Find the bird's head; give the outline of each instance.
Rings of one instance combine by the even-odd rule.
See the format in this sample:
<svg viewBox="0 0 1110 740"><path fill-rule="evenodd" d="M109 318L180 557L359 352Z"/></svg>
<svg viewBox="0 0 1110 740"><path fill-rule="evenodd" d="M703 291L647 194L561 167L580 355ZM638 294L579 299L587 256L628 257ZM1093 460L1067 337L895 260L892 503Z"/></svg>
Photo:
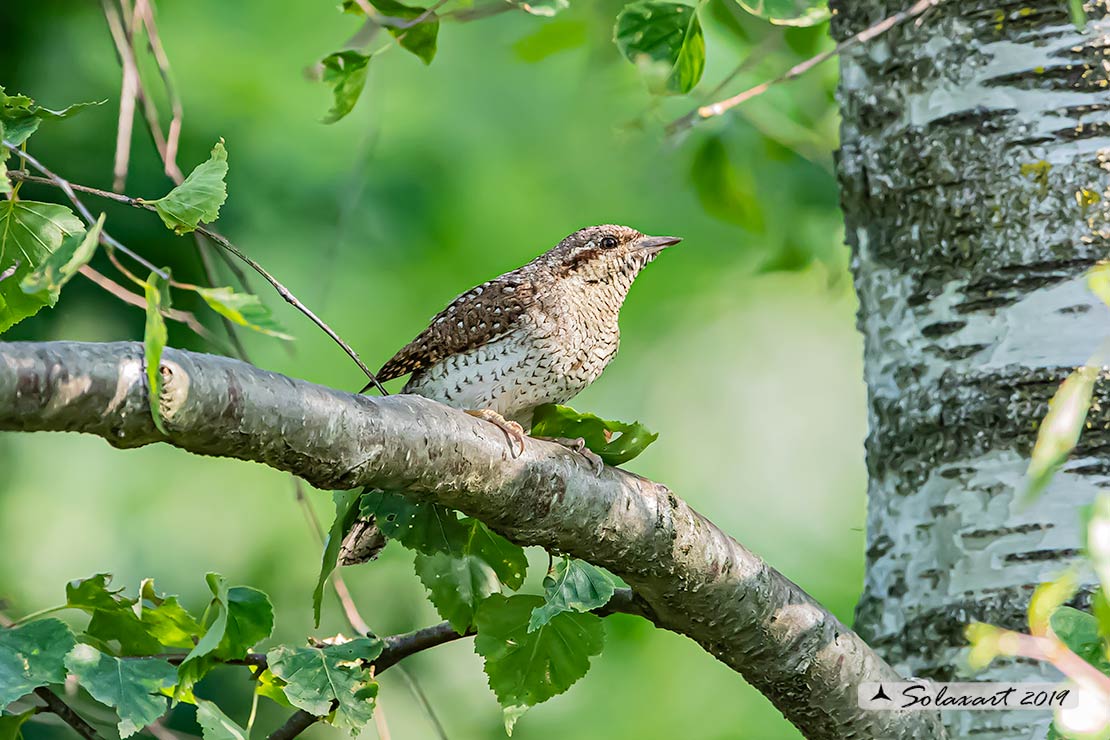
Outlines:
<svg viewBox="0 0 1110 740"><path fill-rule="evenodd" d="M612 285L626 289L642 268L655 259L662 250L681 241L679 237L667 236L659 237L646 235L629 227L617 225L601 225L580 229L562 240L557 246L544 256L557 274L591 285L605 286Z"/></svg>

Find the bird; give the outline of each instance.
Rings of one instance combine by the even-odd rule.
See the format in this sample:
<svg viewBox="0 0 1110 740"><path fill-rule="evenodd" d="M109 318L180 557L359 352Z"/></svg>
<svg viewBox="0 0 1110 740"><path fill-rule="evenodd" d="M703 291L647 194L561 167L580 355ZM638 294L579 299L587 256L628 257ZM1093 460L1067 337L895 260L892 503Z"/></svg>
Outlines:
<svg viewBox="0 0 1110 740"><path fill-rule="evenodd" d="M548 403L564 404L595 381L617 353L620 340L619 313L634 279L666 248L682 241L678 236L650 236L627 226L608 224L579 229L530 262L464 292L433 317L429 325L382 366L375 378L383 382L410 375L401 392L430 398L490 422L506 432L514 456L522 453L535 408ZM344 540L338 560L343 565L372 559L385 544L384 538L369 517L357 521ZM599 466L601 460L585 449L582 440L555 439L584 455Z"/></svg>

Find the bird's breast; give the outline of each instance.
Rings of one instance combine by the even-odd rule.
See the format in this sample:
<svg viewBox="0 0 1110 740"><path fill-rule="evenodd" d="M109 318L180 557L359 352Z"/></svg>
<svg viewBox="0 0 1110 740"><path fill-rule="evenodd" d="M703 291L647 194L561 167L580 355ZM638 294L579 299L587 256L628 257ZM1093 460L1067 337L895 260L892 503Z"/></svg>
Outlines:
<svg viewBox="0 0 1110 740"><path fill-rule="evenodd" d="M538 321L485 344L451 356L414 375L405 387L404 392L418 394L460 409L492 409L509 419L529 426L533 409L544 403L566 403L595 379L616 352L619 335L614 332L586 332L554 322Z"/></svg>

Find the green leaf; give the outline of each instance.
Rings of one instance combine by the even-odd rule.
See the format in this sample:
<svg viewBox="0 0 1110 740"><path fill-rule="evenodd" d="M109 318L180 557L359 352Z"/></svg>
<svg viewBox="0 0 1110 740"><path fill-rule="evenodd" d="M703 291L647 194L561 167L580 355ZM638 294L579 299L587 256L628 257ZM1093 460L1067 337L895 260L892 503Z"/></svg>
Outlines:
<svg viewBox="0 0 1110 740"><path fill-rule="evenodd" d="M196 717L201 727L204 740L248 740L248 732L228 717L215 703L201 699L196 699L197 710Z"/></svg>
<svg viewBox="0 0 1110 740"><path fill-rule="evenodd" d="M524 549L492 531L482 521L467 517L461 520L461 525L465 534L461 548L453 552L456 556L473 555L482 559L491 567L502 583L514 590L522 586L526 577L528 561Z"/></svg>
<svg viewBox="0 0 1110 740"><path fill-rule="evenodd" d="M1036 636L1042 636L1046 634L1049 627L1051 617L1063 604L1074 596L1078 589L1078 578L1074 570L1069 570L1054 581L1040 584L1033 592L1028 608L1028 621L1030 633Z"/></svg>
<svg viewBox="0 0 1110 740"><path fill-rule="evenodd" d="M59 247L42 261L37 268L21 280L21 288L25 294L47 294L51 306L56 302L62 287L85 265L90 261L96 250L105 219L103 212L91 229L82 235L76 234L67 236Z"/></svg>
<svg viewBox="0 0 1110 740"><path fill-rule="evenodd" d="M415 572L429 592L429 598L442 618L448 621L456 632L463 635L473 625L476 612L481 602L492 594L500 593L501 582L489 564L480 557L469 555L457 557L439 553L428 555L417 553L415 560Z"/></svg>
<svg viewBox="0 0 1110 740"><path fill-rule="evenodd" d="M121 738L126 738L155 721L165 713L167 708L166 698L159 693L160 689L174 685L177 675L174 667L164 660L152 658L123 659L105 654L89 645L77 644L66 657L65 665L94 699L116 709L120 719L118 728Z"/></svg>
<svg viewBox="0 0 1110 740"><path fill-rule="evenodd" d="M518 59L528 63L538 62L558 53L583 46L588 41L589 25L583 20L561 19L541 24L536 31L518 40L512 47Z"/></svg>
<svg viewBox="0 0 1110 740"><path fill-rule="evenodd" d="M346 643L319 648L313 647L301 648L283 645L267 653L268 668L287 683L283 689L288 700L295 706L317 716L325 716L332 712L332 703L336 702L332 723L355 736L372 716L377 687L365 662L374 660L382 652L382 641L370 638L359 638Z"/></svg>
<svg viewBox="0 0 1110 740"><path fill-rule="evenodd" d="M168 342L168 331L161 311L172 306L168 282L152 271L145 285L146 309L146 318L144 338L144 349L148 387L148 396L151 412L156 428L163 434L167 433L161 417L160 402L163 384L160 366L162 354Z"/></svg>
<svg viewBox="0 0 1110 740"><path fill-rule="evenodd" d="M768 20L773 24L802 27L815 25L829 19L830 15L827 3L822 0L736 0L740 6L749 13Z"/></svg>
<svg viewBox="0 0 1110 740"><path fill-rule="evenodd" d="M295 708L289 701L284 692L286 682L275 676L272 672L267 669L260 673L256 682L255 690L258 695L268 698L282 706L289 709Z"/></svg>
<svg viewBox="0 0 1110 740"><path fill-rule="evenodd" d="M332 53L320 61L323 68L322 81L332 87L334 99L332 107L323 119L323 123L328 124L335 123L349 114L358 100L365 86L368 71L369 55L364 55L352 50Z"/></svg>
<svg viewBox="0 0 1110 740"><path fill-rule="evenodd" d="M158 594L154 587L153 579L144 579L140 587L140 621L144 623L149 633L163 646L173 648L192 649L204 630L197 620L179 604L177 597Z"/></svg>
<svg viewBox="0 0 1110 740"><path fill-rule="evenodd" d="M548 437L582 438L589 449L601 457L607 465L620 465L636 457L658 438L658 434L651 432L639 422L628 423L605 420L593 414L577 412L571 407L545 403L537 408L533 415L532 436Z"/></svg>
<svg viewBox="0 0 1110 740"><path fill-rule="evenodd" d="M442 552L451 553L459 550L471 532L459 522L456 512L441 505L414 501L399 493L376 490L364 494L359 505L362 517L374 516L379 527L386 536L399 541L406 547L427 554Z"/></svg>
<svg viewBox="0 0 1110 740"><path fill-rule="evenodd" d="M627 4L618 16L614 32L614 40L624 56L638 66L645 76L650 90L657 94L684 94L690 92L701 78L705 64L705 47L703 34L695 8L684 4L652 1Z"/></svg>
<svg viewBox="0 0 1110 740"><path fill-rule="evenodd" d="M564 612L589 612L608 603L614 594L615 588L613 581L605 572L589 563L579 560L565 558L555 566L555 574L544 579L545 597L544 604L533 611L528 624L528 631L533 632L549 622L555 616Z"/></svg>
<svg viewBox="0 0 1110 740"><path fill-rule="evenodd" d="M22 713L11 715L0 715L0 740L21 740L22 736L22 725L37 713L37 709L33 707Z"/></svg>
<svg viewBox="0 0 1110 740"><path fill-rule="evenodd" d="M253 646L269 637L272 632L274 623L273 607L267 595L260 590L245 586L236 586L227 590L227 622L224 634L215 652L216 657L226 660L239 659L245 656Z"/></svg>
<svg viewBox="0 0 1110 740"><path fill-rule="evenodd" d="M14 267L14 272L0 283L0 334L23 319L33 315L56 300L48 293L26 294L21 287L22 281L44 262L52 253L59 249L67 237L84 235L84 224L67 208L57 204L20 200L0 199L0 274L5 274Z"/></svg>
<svg viewBox="0 0 1110 740"><path fill-rule="evenodd" d="M1040 495L1051 480L1055 473L1071 453L1078 441L1085 423L1094 388L1099 372L1098 367L1084 366L1072 373L1061 385L1049 403L1049 411L1042 420L1027 472L1028 482L1024 497L1025 501L1032 501Z"/></svg>
<svg viewBox="0 0 1110 740"><path fill-rule="evenodd" d="M85 632L90 636L105 643L118 642L121 655L148 655L160 652L161 644L151 633L150 626L142 622L133 608L138 600L122 596L123 589L110 589L111 575L102 572L88 578L71 581L66 587L67 607L81 610L92 616Z"/></svg>
<svg viewBox="0 0 1110 740"><path fill-rule="evenodd" d="M5 147L0 146L0 195L11 193L13 188L8 173L6 162L11 152ZM3 121L0 119L0 142L5 138L5 131Z"/></svg>
<svg viewBox="0 0 1110 740"><path fill-rule="evenodd" d="M565 691L588 671L591 656L601 654L604 636L602 619L594 614L565 612L554 616L546 624L531 632L527 630L531 613L545 602L538 596L518 595L508 598L495 593L481 603L476 620L478 633L475 640L475 651L484 658L484 668L491 687L503 708L533 706ZM520 712L513 709L514 721Z"/></svg>
<svg viewBox="0 0 1110 740"><path fill-rule="evenodd" d="M53 683L63 683L66 677L65 656L75 643L74 637L67 626L58 619L49 618L29 622L21 626L0 630L0 709L40 687Z"/></svg>
<svg viewBox="0 0 1110 740"><path fill-rule="evenodd" d="M3 128L3 139L16 146L23 144L36 130L43 120L58 120L67 118L89 107L100 105L107 101L84 102L71 105L61 110L51 110L37 105L30 97L18 94L10 96L5 93L4 87L0 85L0 124Z"/></svg>
<svg viewBox="0 0 1110 740"><path fill-rule="evenodd" d="M1110 261L1104 261L1097 264L1088 271L1087 276L1087 281L1088 289L1104 302L1108 306L1110 306Z"/></svg>
<svg viewBox="0 0 1110 740"><path fill-rule="evenodd" d="M433 12L428 18L420 23L403 29L388 25L387 30L395 37L399 39L399 44L422 60L426 64L430 64L436 55L439 24L438 16ZM369 0L373 6L387 16L406 22L411 22L424 15L426 8L407 6L395 0Z"/></svg>
<svg viewBox="0 0 1110 740"><path fill-rule="evenodd" d="M345 536L358 513L358 503L362 495L361 490L349 490L345 491L334 491L332 495L335 508L335 515L323 550L320 573L313 594L314 625L319 628L323 593L327 579L336 566L338 554Z"/></svg>
<svg viewBox="0 0 1110 740"><path fill-rule="evenodd" d="M226 578L216 573L208 573L206 581L213 595L203 619L207 629L179 667L179 685L174 700L180 700L183 691L190 689L220 660L242 659L253 645L269 636L273 626L273 609L267 596L259 590L244 586L229 587Z"/></svg>
<svg viewBox="0 0 1110 740"><path fill-rule="evenodd" d="M394 37L399 39L399 45L414 54L426 64L431 64L437 49L437 40L440 22L437 14L433 12L418 24L403 28L397 27L421 17L427 12L426 8L405 5L395 0L369 0L370 4L389 20L385 27ZM360 5L352 0L344 0L342 7L345 13L364 15Z"/></svg>
<svg viewBox="0 0 1110 740"><path fill-rule="evenodd" d="M236 293L232 287L207 288L199 287L195 290L213 310L235 323L263 334L286 340L294 340L273 318L270 311L257 296L252 294Z"/></svg>
<svg viewBox="0 0 1110 740"><path fill-rule="evenodd" d="M1105 674L1110 670L1110 663L1107 659L1103 640L1100 634L1098 622L1094 616L1068 606L1061 606L1050 616L1050 624L1053 633L1075 653Z"/></svg>
<svg viewBox="0 0 1110 740"><path fill-rule="evenodd" d="M1087 16L1086 11L1083 5L1083 0L1068 0L1069 14L1078 31L1085 31L1087 23Z"/></svg>
<svg viewBox="0 0 1110 740"><path fill-rule="evenodd" d="M215 144L209 159L195 168L182 183L174 188L165 197L152 201L142 201L153 206L167 227L179 235L194 231L200 222L209 223L217 220L219 211L227 196L225 179L228 172L227 153L222 140Z"/></svg>
<svg viewBox="0 0 1110 740"><path fill-rule="evenodd" d="M416 573L429 592L429 598L441 616L449 622L455 630L462 634L473 625L475 614L480 603L491 594L500 592L502 583L515 590L523 584L527 569L527 557L523 549L493 532L481 522L471 517L461 520L462 536L451 543L452 549L448 552L439 552L428 555L419 553L415 560Z"/></svg>

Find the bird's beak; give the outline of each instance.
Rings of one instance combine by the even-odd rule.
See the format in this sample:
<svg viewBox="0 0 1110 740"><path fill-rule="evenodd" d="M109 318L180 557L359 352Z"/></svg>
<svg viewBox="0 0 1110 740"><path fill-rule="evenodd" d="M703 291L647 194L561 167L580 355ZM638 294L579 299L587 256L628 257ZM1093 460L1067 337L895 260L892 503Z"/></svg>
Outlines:
<svg viewBox="0 0 1110 740"><path fill-rule="evenodd" d="M682 237L668 236L645 236L636 241L635 247L639 250L646 250L652 253L656 253L669 246L674 245L682 241Z"/></svg>

